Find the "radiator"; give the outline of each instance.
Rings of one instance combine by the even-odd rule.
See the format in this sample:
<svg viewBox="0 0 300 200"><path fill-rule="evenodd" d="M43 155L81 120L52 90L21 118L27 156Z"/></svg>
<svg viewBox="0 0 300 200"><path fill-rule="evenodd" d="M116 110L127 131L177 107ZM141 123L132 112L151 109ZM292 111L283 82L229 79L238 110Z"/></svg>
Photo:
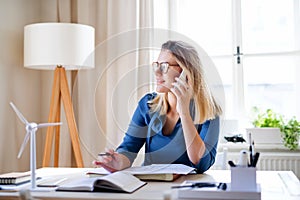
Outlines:
<svg viewBox="0 0 300 200"><path fill-rule="evenodd" d="M280 171L293 171L298 178L300 178L300 152L293 152L295 153L290 152L286 153L287 152L282 153L274 152L275 153L269 152L262 152L261 151L259 160L257 164L257 169L259 170ZM237 153L230 153L228 152L227 156L227 160L232 160L236 163L238 162L239 154Z"/></svg>
<svg viewBox="0 0 300 200"><path fill-rule="evenodd" d="M300 153L290 154L282 154L276 155L268 153L262 153L261 157L257 165L257 168L260 170L268 170L285 171L289 170L294 172L297 176L299 179L300 175Z"/></svg>

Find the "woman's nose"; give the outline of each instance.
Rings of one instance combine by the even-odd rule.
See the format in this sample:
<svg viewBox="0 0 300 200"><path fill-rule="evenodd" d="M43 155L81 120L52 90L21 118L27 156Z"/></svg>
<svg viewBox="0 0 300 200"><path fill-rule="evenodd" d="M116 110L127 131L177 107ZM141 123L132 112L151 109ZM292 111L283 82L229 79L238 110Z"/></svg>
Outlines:
<svg viewBox="0 0 300 200"><path fill-rule="evenodd" d="M160 68L158 66L158 68L154 70L154 74L157 76L161 76L162 74L162 72Z"/></svg>

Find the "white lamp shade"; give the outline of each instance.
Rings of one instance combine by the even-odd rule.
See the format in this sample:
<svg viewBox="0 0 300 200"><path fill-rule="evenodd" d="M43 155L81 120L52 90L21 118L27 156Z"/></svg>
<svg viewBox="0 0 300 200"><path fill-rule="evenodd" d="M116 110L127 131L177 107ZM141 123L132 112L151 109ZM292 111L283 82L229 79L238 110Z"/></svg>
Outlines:
<svg viewBox="0 0 300 200"><path fill-rule="evenodd" d="M86 25L67 23L39 23L35 24L31 24L24 27L24 66L28 68L41 69L47 70L56 68L59 64L67 70L81 69L94 68L94 54L95 38L94 40L95 31L93 27Z"/></svg>

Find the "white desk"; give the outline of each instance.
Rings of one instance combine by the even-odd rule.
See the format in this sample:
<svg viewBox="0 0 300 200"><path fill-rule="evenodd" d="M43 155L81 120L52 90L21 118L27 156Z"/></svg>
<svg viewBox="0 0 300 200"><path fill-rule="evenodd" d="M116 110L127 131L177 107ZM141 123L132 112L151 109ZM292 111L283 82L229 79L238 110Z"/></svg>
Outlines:
<svg viewBox="0 0 300 200"><path fill-rule="evenodd" d="M119 193L103 193L81 192L66 192L44 191L37 191L31 192L32 196L38 199L77 199L84 200L97 199L104 200L121 199L125 200L129 199L138 200L164 200L164 194L171 192L172 199L176 199L176 190L170 190L171 186L179 184L186 180L212 181L221 182L230 182L230 170L210 170L203 174L183 176L173 182L148 182L148 184L131 194ZM300 199L300 196L291 196L283 182L276 171L257 171L257 182L261 184L262 192L262 200L293 200ZM37 170L37 175L41 177L53 176L70 177L84 176L88 168L42 168ZM0 190L0 199L10 200L11 199L18 199L19 192L4 192ZM286 171L286 173L292 176L296 176L290 171Z"/></svg>

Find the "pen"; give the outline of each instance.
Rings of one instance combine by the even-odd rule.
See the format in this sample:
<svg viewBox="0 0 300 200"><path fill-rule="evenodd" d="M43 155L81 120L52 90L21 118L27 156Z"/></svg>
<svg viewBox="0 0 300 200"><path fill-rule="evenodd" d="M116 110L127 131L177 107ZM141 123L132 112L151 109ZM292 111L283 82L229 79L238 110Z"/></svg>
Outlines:
<svg viewBox="0 0 300 200"><path fill-rule="evenodd" d="M253 143L251 143L249 148L250 154L250 165L251 167L255 167L256 163L254 163L255 158L256 154L254 150L254 141L251 142ZM257 160L256 161L257 163Z"/></svg>
<svg viewBox="0 0 300 200"><path fill-rule="evenodd" d="M193 188L198 187L196 188L207 187L216 187L216 184L212 183L200 182L199 183L195 183L187 185L172 186L172 188L180 188L189 187Z"/></svg>
<svg viewBox="0 0 300 200"><path fill-rule="evenodd" d="M248 166L253 166L253 155L254 157L253 153L253 149L251 143L249 147L250 157L250 165Z"/></svg>
<svg viewBox="0 0 300 200"><path fill-rule="evenodd" d="M254 148L252 145L251 131L249 134L249 146L250 160L250 165L248 166L253 166L253 161L254 151L253 147Z"/></svg>
<svg viewBox="0 0 300 200"><path fill-rule="evenodd" d="M251 166L256 167L256 165L258 161L260 153L258 152L256 152L253 159L253 165Z"/></svg>
<svg viewBox="0 0 300 200"><path fill-rule="evenodd" d="M255 152L254 143L254 139L252 142L252 154L254 157Z"/></svg>
<svg viewBox="0 0 300 200"><path fill-rule="evenodd" d="M228 164L232 167L236 167L236 166L233 161L229 160L231 161L228 161Z"/></svg>
<svg viewBox="0 0 300 200"><path fill-rule="evenodd" d="M98 156L113 156L113 154L106 152L102 153L99 153Z"/></svg>
<svg viewBox="0 0 300 200"><path fill-rule="evenodd" d="M225 183L219 183L218 185L214 183L200 182L199 183L195 183L188 185L173 186L171 187L172 189L179 188L183 188L187 187L196 188L211 187L217 187L219 189L226 190L227 188L227 184Z"/></svg>

